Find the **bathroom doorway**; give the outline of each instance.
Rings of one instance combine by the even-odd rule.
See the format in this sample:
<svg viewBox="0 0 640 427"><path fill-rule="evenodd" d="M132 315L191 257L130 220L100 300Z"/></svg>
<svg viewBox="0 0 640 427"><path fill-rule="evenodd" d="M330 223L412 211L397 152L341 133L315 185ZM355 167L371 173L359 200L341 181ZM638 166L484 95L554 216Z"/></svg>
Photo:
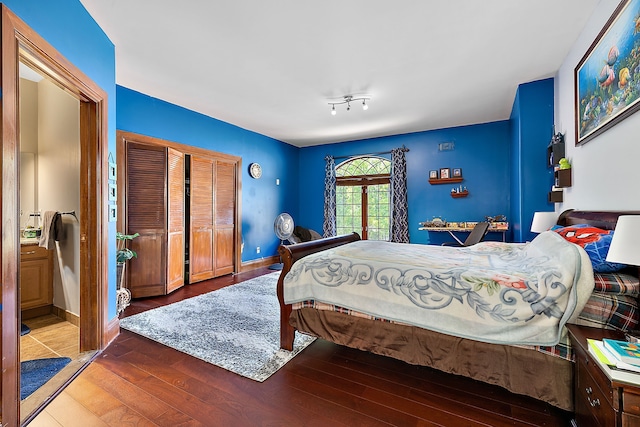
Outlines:
<svg viewBox="0 0 640 427"><path fill-rule="evenodd" d="M1 425L18 425L28 423L41 407L54 397L65 384L66 379L29 405L21 405L20 385L22 312L30 309L26 318L41 310L52 310L51 315L78 323L77 335L73 339L77 344L79 362L68 373L68 381L88 362L90 355L102 349L117 333L117 322L107 323L108 300L107 259L108 222L106 204L108 154L106 116L106 93L2 4L2 51L0 92L2 96L2 169L1 192L2 197L1 224L3 238L1 242L2 318L2 406ZM38 134L37 152L23 157L34 162L23 171L21 164L22 126L27 133L31 129L29 125L21 125L21 91L28 91L19 78L20 64L44 78L43 92L51 92L71 103L75 122L70 132L78 137L64 135L53 145L58 151L49 169L44 166L52 160L39 149L51 150ZM20 219L21 207L24 214L45 214L44 209L65 212L62 229L69 240L64 244L55 241L51 249L44 249L46 253L36 253L39 246L22 251L21 239L31 239L31 233L22 233L27 224ZM20 202L20 190L30 190L30 181L36 181L40 187L31 199ZM76 188L66 193L53 191L51 185L60 180ZM28 271L23 270L25 263L42 262ZM33 170L36 178L23 177L22 172ZM74 184L68 183L65 173L73 177ZM20 289L22 282L29 282L29 288ZM51 271L51 282L42 278ZM33 304L22 311L21 303ZM58 109L60 98L50 108ZM64 164L55 172L56 162ZM45 132L57 132L53 126ZM40 287L33 288L33 283L41 283ZM51 296L46 294L51 283ZM54 286L59 286L59 296L55 291ZM62 149L59 144L71 144ZM51 194L41 192L46 187ZM36 258L44 255L45 261ZM89 355L83 360L81 354ZM58 263L57 272L53 263Z"/></svg>
<svg viewBox="0 0 640 427"><path fill-rule="evenodd" d="M19 193L20 235L20 257L19 282L21 322L20 361L23 371L33 367L32 372L23 378L20 386L21 414L30 414L67 381L93 356L96 350L80 351L80 209L80 101L59 86L53 78L38 70L27 52L20 51L19 75L20 167ZM58 372L50 378L37 373L55 367ZM55 234L44 232L50 230L49 219L56 225ZM58 212L55 216L45 212Z"/></svg>

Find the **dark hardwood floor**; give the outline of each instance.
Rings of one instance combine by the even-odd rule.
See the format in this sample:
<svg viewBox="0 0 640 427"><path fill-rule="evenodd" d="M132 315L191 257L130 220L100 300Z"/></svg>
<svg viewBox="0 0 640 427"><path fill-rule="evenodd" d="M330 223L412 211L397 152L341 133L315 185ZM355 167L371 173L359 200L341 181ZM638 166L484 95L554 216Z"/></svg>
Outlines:
<svg viewBox="0 0 640 427"><path fill-rule="evenodd" d="M509 393L504 389L449 374L317 340L266 381L258 383L179 352L122 329L118 338L93 362L33 421L32 425L63 426L79 425L136 426L281 426L286 425L331 426L521 426L570 426L570 414L538 401ZM129 315L213 290L272 271L265 268L233 276L229 276L185 287L168 296L134 301L124 314Z"/></svg>

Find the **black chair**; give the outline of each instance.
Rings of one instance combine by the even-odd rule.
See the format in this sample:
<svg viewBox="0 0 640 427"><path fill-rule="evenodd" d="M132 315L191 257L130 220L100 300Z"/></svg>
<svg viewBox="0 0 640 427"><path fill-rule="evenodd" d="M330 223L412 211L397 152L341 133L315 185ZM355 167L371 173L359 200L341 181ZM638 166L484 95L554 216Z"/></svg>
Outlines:
<svg viewBox="0 0 640 427"><path fill-rule="evenodd" d="M464 247L471 246L483 241L488 231L490 225L487 221L477 223L464 242L456 241L458 242L446 242L441 245L443 246L451 246Z"/></svg>

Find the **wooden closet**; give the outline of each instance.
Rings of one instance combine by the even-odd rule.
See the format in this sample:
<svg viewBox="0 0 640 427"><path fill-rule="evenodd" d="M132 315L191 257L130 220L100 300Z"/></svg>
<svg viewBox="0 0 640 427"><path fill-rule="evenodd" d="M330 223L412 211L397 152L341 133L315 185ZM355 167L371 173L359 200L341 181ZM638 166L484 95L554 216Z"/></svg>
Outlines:
<svg viewBox="0 0 640 427"><path fill-rule="evenodd" d="M128 261L126 283L134 298L168 294L186 283L193 283L231 273L240 268L240 216L238 207L240 158L131 133L118 131L119 207L118 229L128 234L140 233L140 236L131 241L129 247L138 253L138 257Z"/></svg>

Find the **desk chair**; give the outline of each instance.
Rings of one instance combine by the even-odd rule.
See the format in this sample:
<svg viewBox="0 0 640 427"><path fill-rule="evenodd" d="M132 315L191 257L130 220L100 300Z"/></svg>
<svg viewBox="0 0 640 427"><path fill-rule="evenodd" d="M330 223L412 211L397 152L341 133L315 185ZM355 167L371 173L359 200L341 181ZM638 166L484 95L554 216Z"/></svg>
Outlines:
<svg viewBox="0 0 640 427"><path fill-rule="evenodd" d="M478 223L473 229L463 243L459 240L456 242L446 242L441 245L444 246L452 246L465 247L474 245L484 240L489 228L489 222L485 221Z"/></svg>

